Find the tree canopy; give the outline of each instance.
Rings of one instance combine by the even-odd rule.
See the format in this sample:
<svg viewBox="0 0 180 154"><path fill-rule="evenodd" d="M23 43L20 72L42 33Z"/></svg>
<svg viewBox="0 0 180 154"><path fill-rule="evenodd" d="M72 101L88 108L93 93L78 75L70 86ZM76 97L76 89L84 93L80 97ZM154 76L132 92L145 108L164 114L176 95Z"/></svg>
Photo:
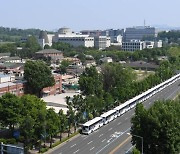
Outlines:
<svg viewBox="0 0 180 154"><path fill-rule="evenodd" d="M132 135L138 135L144 138L144 152L148 154L175 154L180 152L180 120L180 114L179 110L180 106L180 101L173 101L167 100L169 101L161 101L155 102L155 104L149 109L145 109L142 104L138 104L135 111L135 114L131 121L132 123L131 130L132 138L132 142L140 151L141 149L141 141L140 139Z"/></svg>
<svg viewBox="0 0 180 154"><path fill-rule="evenodd" d="M54 79L51 72L50 68L42 61L28 61L25 63L24 72L24 77L27 82L27 85L28 89L31 93L36 95L40 97L41 95L41 90L46 87L53 86L54 84Z"/></svg>

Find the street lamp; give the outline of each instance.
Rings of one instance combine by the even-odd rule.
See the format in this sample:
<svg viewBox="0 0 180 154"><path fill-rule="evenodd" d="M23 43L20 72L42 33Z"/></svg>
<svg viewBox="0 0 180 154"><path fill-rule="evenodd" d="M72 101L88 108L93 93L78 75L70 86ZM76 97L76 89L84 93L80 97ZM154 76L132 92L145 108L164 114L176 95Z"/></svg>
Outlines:
<svg viewBox="0 0 180 154"><path fill-rule="evenodd" d="M140 138L142 142L142 148L141 146L142 150L142 154L143 154L143 137L136 135L133 134L133 135L129 133L126 134L130 135Z"/></svg>

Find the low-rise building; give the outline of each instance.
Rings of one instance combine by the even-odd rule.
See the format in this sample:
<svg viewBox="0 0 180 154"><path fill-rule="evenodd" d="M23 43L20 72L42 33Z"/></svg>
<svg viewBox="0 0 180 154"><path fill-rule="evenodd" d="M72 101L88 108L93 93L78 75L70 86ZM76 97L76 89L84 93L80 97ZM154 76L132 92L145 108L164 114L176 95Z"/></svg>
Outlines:
<svg viewBox="0 0 180 154"><path fill-rule="evenodd" d="M13 80L15 79L11 77L13 76L7 75L0 75L0 82L1 80L0 87L0 96L1 96L8 92L14 94L18 96L21 96L25 94L25 93L24 89L27 88L26 81L24 80ZM42 97L53 95L59 94L62 93L62 76L59 74L53 74L54 76L55 82L54 86L43 88L41 94L42 92Z"/></svg>
<svg viewBox="0 0 180 154"><path fill-rule="evenodd" d="M55 81L55 82L54 86L43 88L42 93L42 97L51 96L49 95L54 95L62 93L62 76L59 74L53 74Z"/></svg>
<svg viewBox="0 0 180 154"><path fill-rule="evenodd" d="M5 58L10 57L11 53L0 53L0 59L3 58Z"/></svg>
<svg viewBox="0 0 180 154"><path fill-rule="evenodd" d="M0 63L25 63L25 60L20 58L21 57L5 57L0 59Z"/></svg>
<svg viewBox="0 0 180 154"><path fill-rule="evenodd" d="M125 67L131 67L135 69L148 70L152 71L153 69L153 71L157 69L157 68L160 66L153 63L148 63L144 61L136 61L132 62L129 62L121 64Z"/></svg>
<svg viewBox="0 0 180 154"><path fill-rule="evenodd" d="M103 63L108 63L113 62L112 58L110 57L103 57L105 58L101 58L100 61Z"/></svg>
<svg viewBox="0 0 180 154"><path fill-rule="evenodd" d="M25 83L25 81L15 81L13 82L5 82L0 84L0 96L4 95L6 93L10 93L14 94L18 96L20 96L24 95Z"/></svg>
<svg viewBox="0 0 180 154"><path fill-rule="evenodd" d="M35 58L38 59L45 58L49 58L52 60L50 61L57 62L55 61L60 60L61 61L63 57L63 53L61 51L53 49L45 49L40 51L39 51L35 53Z"/></svg>

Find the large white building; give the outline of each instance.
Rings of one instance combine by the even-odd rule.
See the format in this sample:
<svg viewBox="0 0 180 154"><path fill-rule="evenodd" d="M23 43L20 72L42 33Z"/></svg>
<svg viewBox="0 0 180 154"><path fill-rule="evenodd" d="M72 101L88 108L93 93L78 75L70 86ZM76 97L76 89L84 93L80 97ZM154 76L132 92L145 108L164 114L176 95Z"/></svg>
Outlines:
<svg viewBox="0 0 180 154"><path fill-rule="evenodd" d="M130 40L132 41L124 42L122 44L122 50L125 51L131 51L142 50L146 48L150 49L153 48L160 48L162 47L162 43L161 39L160 41L146 41L134 40Z"/></svg>
<svg viewBox="0 0 180 154"><path fill-rule="evenodd" d="M123 42L122 45L122 50L125 51L130 51L143 50L146 46L145 42L143 41L136 40L132 40L128 42Z"/></svg>
<svg viewBox="0 0 180 154"><path fill-rule="evenodd" d="M89 35L85 35L77 34L71 31L71 29L67 28L60 28L53 38L53 42L61 42L68 43L75 47L81 46L88 47L94 47L94 37L90 37Z"/></svg>

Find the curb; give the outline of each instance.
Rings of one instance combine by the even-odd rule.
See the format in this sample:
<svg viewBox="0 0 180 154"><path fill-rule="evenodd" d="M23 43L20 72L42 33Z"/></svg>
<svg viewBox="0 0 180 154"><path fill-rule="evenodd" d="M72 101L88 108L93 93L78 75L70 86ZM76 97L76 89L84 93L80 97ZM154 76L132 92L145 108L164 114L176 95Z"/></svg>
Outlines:
<svg viewBox="0 0 180 154"><path fill-rule="evenodd" d="M44 154L52 154L54 150L55 151L57 149L58 149L64 145L68 142L71 141L80 136L80 133L78 133L78 134L69 139L58 145L54 147L43 153Z"/></svg>

